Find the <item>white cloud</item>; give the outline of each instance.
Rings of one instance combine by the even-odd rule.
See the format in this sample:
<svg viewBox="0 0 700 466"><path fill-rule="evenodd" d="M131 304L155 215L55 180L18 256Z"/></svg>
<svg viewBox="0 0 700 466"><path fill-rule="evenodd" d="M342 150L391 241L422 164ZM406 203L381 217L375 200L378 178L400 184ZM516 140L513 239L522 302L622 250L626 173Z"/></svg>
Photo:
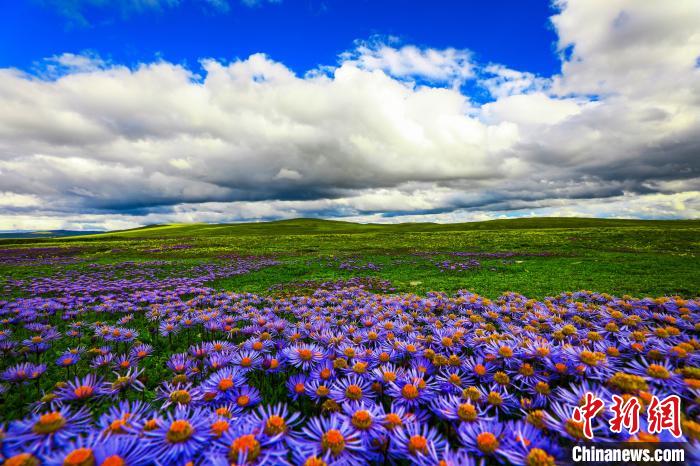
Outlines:
<svg viewBox="0 0 700 466"><path fill-rule="evenodd" d="M623 216L696 217L700 172L700 74L695 61L700 54L700 21L689 21L697 12L693 2L584 1L559 2L561 11L554 19L561 49L569 48L559 75L543 77L493 64L479 66L465 50L422 48L374 39L341 56L338 67L323 67L301 76L261 53L230 63L203 59L201 76L183 66L163 61L130 68L105 62L92 55L60 55L49 60L59 70L51 76L32 76L13 69L0 69L0 226L28 225L33 215L44 228L81 224L113 227L163 221L222 221L314 215L386 220L382 213L401 214L390 218L463 219L535 213ZM479 107L459 90L465 79L473 79L490 91L495 100ZM646 29L654 41L641 36Z"/></svg>
<svg viewBox="0 0 700 466"><path fill-rule="evenodd" d="M378 37L368 41L359 41L355 49L344 53L340 56L343 64L350 64L367 71L380 70L394 77L401 78L421 79L436 84L447 84L453 86L459 86L467 79L473 76L473 65L471 61L471 53L467 50L461 50L453 48L440 49L428 48L421 48L411 45L405 45L399 48L395 48ZM396 42L397 39L389 38L388 42Z"/></svg>

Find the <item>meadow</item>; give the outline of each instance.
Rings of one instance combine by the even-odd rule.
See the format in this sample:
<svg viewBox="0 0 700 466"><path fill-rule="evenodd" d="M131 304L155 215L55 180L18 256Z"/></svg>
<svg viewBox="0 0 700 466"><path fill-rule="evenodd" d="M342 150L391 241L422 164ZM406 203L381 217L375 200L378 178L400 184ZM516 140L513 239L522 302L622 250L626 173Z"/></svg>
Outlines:
<svg viewBox="0 0 700 466"><path fill-rule="evenodd" d="M155 464L562 464L572 443L584 440L583 425L570 416L586 391L612 405L614 396L639 400L644 418L653 408L652 397L681 396L683 409L681 437L657 431L643 422L639 433L611 432L607 425L613 415L606 410L593 419L597 440L675 440L697 449L700 438L700 300L700 221L650 221L547 218L506 220L446 225L425 224L369 225L305 219L262 223L219 225L164 225L80 237L0 239L0 366L4 464L128 465Z"/></svg>

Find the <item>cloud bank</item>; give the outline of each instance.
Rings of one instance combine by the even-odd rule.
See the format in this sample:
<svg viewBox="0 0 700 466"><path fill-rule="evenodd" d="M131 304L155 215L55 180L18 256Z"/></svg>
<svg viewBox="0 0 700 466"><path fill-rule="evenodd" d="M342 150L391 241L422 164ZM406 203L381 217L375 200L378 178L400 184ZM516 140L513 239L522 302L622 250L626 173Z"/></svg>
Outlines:
<svg viewBox="0 0 700 466"><path fill-rule="evenodd" d="M667 2L561 0L551 21L558 35L561 73L547 78L495 64L475 62L469 50L425 48L372 38L339 55L337 65L323 65L300 76L264 53L228 63L204 58L201 73L164 60L131 68L105 62L95 56L66 54L47 60L44 74L30 75L15 69L0 69L0 229L53 228L122 228L157 222L192 221L227 221L313 216L370 221L460 221L518 215L584 215L653 218L697 218L700 210L700 11L695 0ZM467 82L489 91L492 101L477 104L463 88Z"/></svg>

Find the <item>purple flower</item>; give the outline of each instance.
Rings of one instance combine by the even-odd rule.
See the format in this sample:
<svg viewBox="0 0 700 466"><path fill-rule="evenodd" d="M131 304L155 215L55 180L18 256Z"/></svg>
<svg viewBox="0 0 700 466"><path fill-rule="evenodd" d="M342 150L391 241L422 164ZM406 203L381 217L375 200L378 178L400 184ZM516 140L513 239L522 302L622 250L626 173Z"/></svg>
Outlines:
<svg viewBox="0 0 700 466"><path fill-rule="evenodd" d="M73 439L80 435L90 431L90 413L84 407L74 412L65 406L53 411L41 414L35 414L26 419L10 422L4 444L11 454L29 452L43 455L53 450L63 448Z"/></svg>
<svg viewBox="0 0 700 466"><path fill-rule="evenodd" d="M145 432L145 437L147 441L146 450L147 455L164 464L174 464L194 460L210 438L207 417L201 409L179 408L173 413L168 413L166 417L157 428Z"/></svg>
<svg viewBox="0 0 700 466"><path fill-rule="evenodd" d="M327 457L333 462L344 464L363 464L363 445L359 434L351 429L347 420L338 414L332 414L327 418L311 418L299 435L289 440L293 456L297 459L297 463L311 456Z"/></svg>
<svg viewBox="0 0 700 466"><path fill-rule="evenodd" d="M70 401L83 402L104 396L108 393L104 388L103 384L103 380L93 374L89 374L82 378L77 378L55 391L59 400L66 401Z"/></svg>

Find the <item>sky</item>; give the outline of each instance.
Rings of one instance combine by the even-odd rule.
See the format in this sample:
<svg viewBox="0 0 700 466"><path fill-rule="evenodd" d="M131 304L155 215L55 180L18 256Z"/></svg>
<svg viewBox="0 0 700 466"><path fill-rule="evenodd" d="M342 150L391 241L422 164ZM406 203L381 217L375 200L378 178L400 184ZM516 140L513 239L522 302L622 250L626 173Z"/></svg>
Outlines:
<svg viewBox="0 0 700 466"><path fill-rule="evenodd" d="M695 0L568 0L542 1L246 0L30 0L6 3L0 16L0 230L71 229L118 229L156 223L253 221L301 217L315 217L367 222L453 222L529 216L572 216L630 218L700 218L700 3Z"/></svg>

